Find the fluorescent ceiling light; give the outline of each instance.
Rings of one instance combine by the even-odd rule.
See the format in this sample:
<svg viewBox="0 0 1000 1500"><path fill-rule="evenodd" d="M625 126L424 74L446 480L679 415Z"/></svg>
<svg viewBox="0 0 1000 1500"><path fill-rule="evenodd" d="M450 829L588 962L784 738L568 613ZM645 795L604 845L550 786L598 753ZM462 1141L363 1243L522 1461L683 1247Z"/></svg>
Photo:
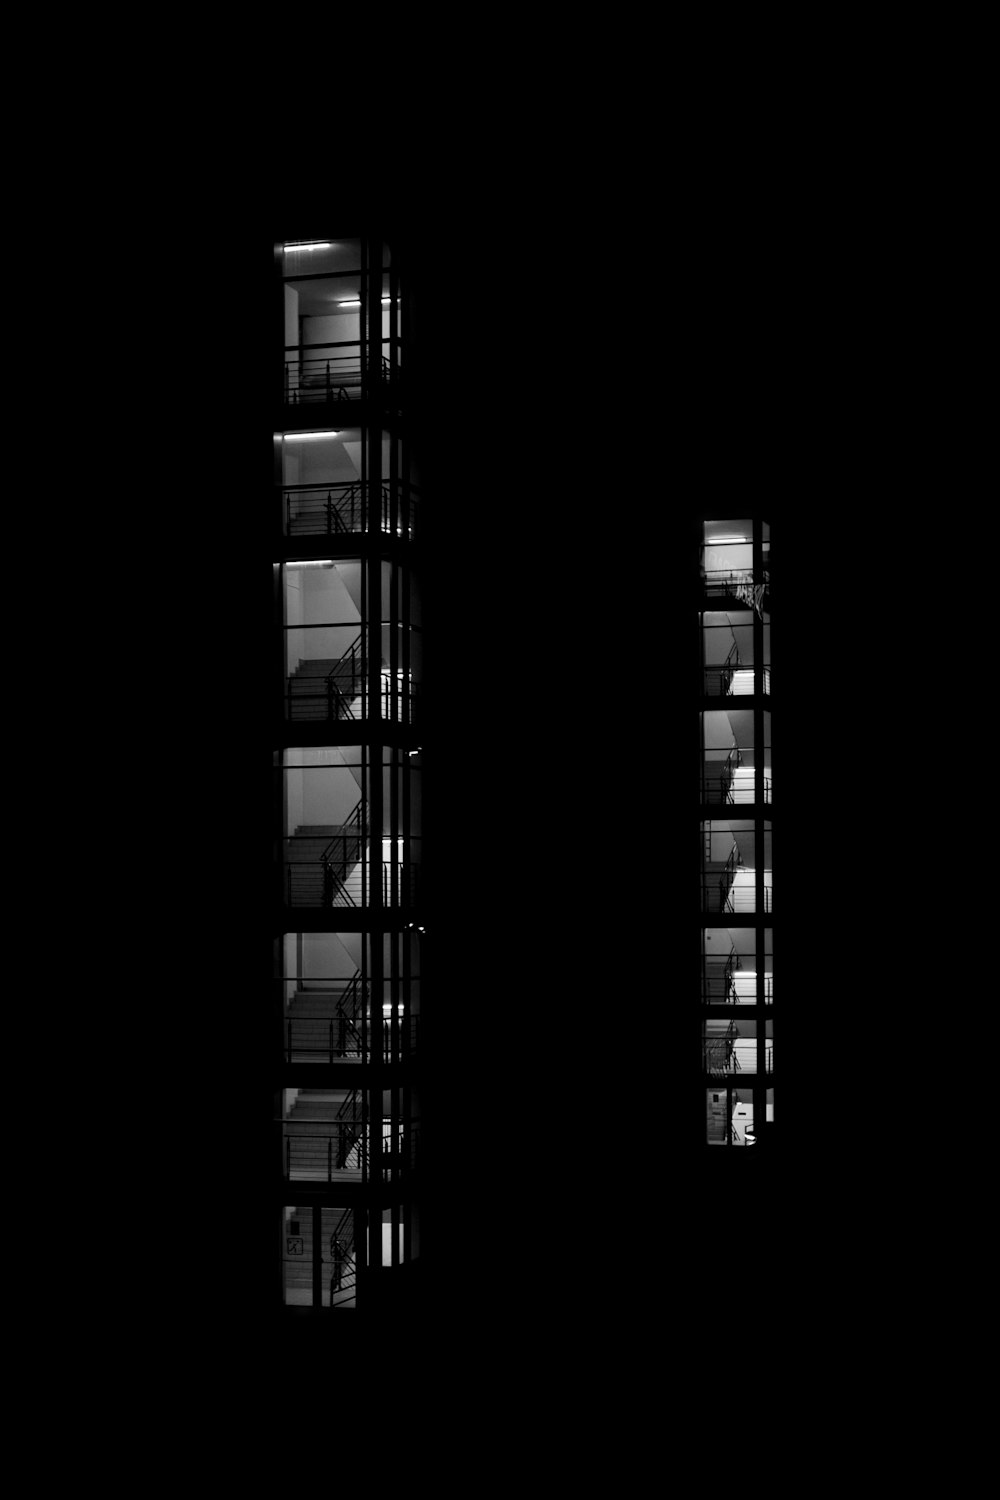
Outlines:
<svg viewBox="0 0 1000 1500"><path fill-rule="evenodd" d="M297 252L303 250L309 251L326 248L332 248L332 242L298 242L296 243L286 244L284 248L285 253Z"/></svg>
<svg viewBox="0 0 1000 1500"><path fill-rule="evenodd" d="M706 545L716 545L739 544L750 545L749 539L744 536L724 536L707 539Z"/></svg>
<svg viewBox="0 0 1000 1500"><path fill-rule="evenodd" d="M352 299L340 300L336 305L339 307L361 307L361 298ZM381 297L381 303L389 303L393 299L388 294Z"/></svg>
<svg viewBox="0 0 1000 1500"><path fill-rule="evenodd" d="M334 566L333 560L303 560L299 561L290 561L285 564L286 568L295 568L299 569L313 567L330 567Z"/></svg>
<svg viewBox="0 0 1000 1500"><path fill-rule="evenodd" d="M323 439L334 438L339 435L339 430L324 430L318 431L288 433L284 434L285 439L290 441L295 440Z"/></svg>

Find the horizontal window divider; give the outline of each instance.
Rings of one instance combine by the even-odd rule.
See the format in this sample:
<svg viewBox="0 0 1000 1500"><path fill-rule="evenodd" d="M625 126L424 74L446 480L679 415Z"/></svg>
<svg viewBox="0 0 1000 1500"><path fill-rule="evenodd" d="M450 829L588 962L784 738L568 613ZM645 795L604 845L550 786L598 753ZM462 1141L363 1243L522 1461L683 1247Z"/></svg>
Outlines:
<svg viewBox="0 0 1000 1500"><path fill-rule="evenodd" d="M329 341L311 343L301 343L290 346L283 346L285 354L297 354L304 350L340 348L360 348L363 341L358 339ZM368 344L377 346L392 343L401 344L402 340L398 334L394 340L388 335L382 335L364 341Z"/></svg>
<svg viewBox="0 0 1000 1500"><path fill-rule="evenodd" d="M310 273L298 272L283 274L281 279L284 283L354 278L356 280L363 274L360 266L354 269L318 271ZM284 254L309 254L309 250L297 250L293 247L289 247ZM388 276L390 267L385 265L381 269L383 276ZM388 292L380 292L379 296L389 296ZM397 301L401 300L397 293Z"/></svg>

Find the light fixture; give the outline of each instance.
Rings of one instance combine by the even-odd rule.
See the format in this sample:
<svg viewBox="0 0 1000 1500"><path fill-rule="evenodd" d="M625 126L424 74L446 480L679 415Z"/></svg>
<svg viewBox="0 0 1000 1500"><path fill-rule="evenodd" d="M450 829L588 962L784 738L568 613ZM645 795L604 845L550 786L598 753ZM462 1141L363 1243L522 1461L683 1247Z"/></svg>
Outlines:
<svg viewBox="0 0 1000 1500"><path fill-rule="evenodd" d="M744 536L725 536L706 539L706 545L750 545L749 539Z"/></svg>
<svg viewBox="0 0 1000 1500"><path fill-rule="evenodd" d="M361 298L352 299L340 300L336 305L339 307L361 307ZM389 303L393 299L388 294L381 297L381 303Z"/></svg>
<svg viewBox="0 0 1000 1500"><path fill-rule="evenodd" d="M284 434L286 440L291 441L318 439L327 439L339 436L339 430L322 430L320 431L298 432Z"/></svg>
<svg viewBox="0 0 1000 1500"><path fill-rule="evenodd" d="M318 567L323 568L335 566L333 560L302 560L298 561L287 561L285 565L288 568L293 568L297 569Z"/></svg>
<svg viewBox="0 0 1000 1500"><path fill-rule="evenodd" d="M318 249L332 248L332 242L295 242L284 246L284 253L296 253L300 251L312 251Z"/></svg>

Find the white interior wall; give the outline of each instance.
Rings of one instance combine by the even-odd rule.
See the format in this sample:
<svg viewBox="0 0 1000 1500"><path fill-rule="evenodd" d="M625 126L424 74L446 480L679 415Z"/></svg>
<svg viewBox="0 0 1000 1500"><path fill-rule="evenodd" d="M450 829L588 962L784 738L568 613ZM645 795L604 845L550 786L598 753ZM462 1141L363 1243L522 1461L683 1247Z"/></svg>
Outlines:
<svg viewBox="0 0 1000 1500"><path fill-rule="evenodd" d="M303 977L345 979L351 978L358 967L339 935L332 933L306 934L303 945Z"/></svg>
<svg viewBox="0 0 1000 1500"><path fill-rule="evenodd" d="M305 820L303 814L303 795L302 774L300 770L294 769L285 772L284 780L285 800L286 831L290 836Z"/></svg>
<svg viewBox="0 0 1000 1500"><path fill-rule="evenodd" d="M302 811L302 821L308 825L337 824L345 822L356 806L360 794L358 784L346 767L342 769L304 769L297 774L303 778Z"/></svg>
<svg viewBox="0 0 1000 1500"><path fill-rule="evenodd" d="M304 654L305 638L300 627L304 616L304 606L302 580L306 575L300 571L286 568L284 572L285 580L285 615L286 623L290 628L285 631L286 669L288 673L293 672Z"/></svg>
<svg viewBox="0 0 1000 1500"><path fill-rule="evenodd" d="M282 442L282 475L284 484L318 484L352 480L358 477L354 466L345 450L344 436L350 442L358 437L358 430L352 427L342 436L326 438L299 440L286 436ZM317 425L326 426L325 419Z"/></svg>
<svg viewBox="0 0 1000 1500"><path fill-rule="evenodd" d="M297 345L299 341L299 295L296 288L285 284L284 289L284 340L286 348Z"/></svg>
<svg viewBox="0 0 1000 1500"><path fill-rule="evenodd" d="M351 464L356 477L360 477L362 473L362 452L363 444L360 440L347 440L343 442L342 447ZM383 438L381 444L382 453L381 457L383 478L387 479L390 473L391 458L390 453L390 442L389 438Z"/></svg>
<svg viewBox="0 0 1000 1500"><path fill-rule="evenodd" d="M706 751L729 748L737 741L728 716L725 711L710 711L703 714L704 726L704 742Z"/></svg>
<svg viewBox="0 0 1000 1500"><path fill-rule="evenodd" d="M360 334L360 308L331 314L307 316L301 319L303 345L358 341ZM305 358L323 358L324 351L306 349ZM357 349L329 350L330 355L341 354L357 354Z"/></svg>
<svg viewBox="0 0 1000 1500"><path fill-rule="evenodd" d="M705 547L705 566L711 572L731 572L748 571L752 569L752 544L732 544L730 545L709 545Z"/></svg>

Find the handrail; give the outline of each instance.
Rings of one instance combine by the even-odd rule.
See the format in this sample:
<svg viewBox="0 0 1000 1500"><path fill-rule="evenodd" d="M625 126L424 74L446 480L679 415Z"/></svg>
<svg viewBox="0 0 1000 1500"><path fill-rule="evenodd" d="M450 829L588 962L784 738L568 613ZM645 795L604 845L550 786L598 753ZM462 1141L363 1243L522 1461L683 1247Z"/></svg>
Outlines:
<svg viewBox="0 0 1000 1500"><path fill-rule="evenodd" d="M283 1134L285 1175L286 1180L333 1180L334 1172L365 1176L369 1169L371 1144L377 1137L382 1143L383 1177L416 1167L420 1156L421 1124L419 1118L397 1122L394 1139L389 1118L380 1121L362 1122L356 1126L350 1123L334 1131L335 1122L325 1122L331 1132L305 1134L294 1131Z"/></svg>
<svg viewBox="0 0 1000 1500"><path fill-rule="evenodd" d="M310 1063L320 1058L329 1066L340 1060L364 1063L372 1054L372 1049L355 1022L345 1017L299 1017L285 1016L282 1049L287 1065L299 1062ZM415 1013L402 1017L382 1017L381 1039L375 1050L387 1061L401 1060L419 1051L420 1015ZM367 1029L373 1038L379 1038L378 1023L369 1016L364 1019L370 1024ZM393 1025L396 1030L397 1045L393 1046Z"/></svg>
<svg viewBox="0 0 1000 1500"><path fill-rule="evenodd" d="M349 1106L353 1111L350 1122L352 1125L358 1122L358 1113L361 1108L359 1100L359 1090L355 1089L345 1099L339 1110L335 1119L339 1121L344 1118L346 1112Z"/></svg>
<svg viewBox="0 0 1000 1500"><path fill-rule="evenodd" d="M727 695L735 672L741 664L737 641L734 639L723 665L720 679L724 684L723 696Z"/></svg>
<svg viewBox="0 0 1000 1500"><path fill-rule="evenodd" d="M283 346L284 354L295 353L303 349L322 349L355 347L360 348L362 343L360 339L333 341L304 342ZM384 334L367 340L369 347L373 349L380 345L390 344L392 340L390 334ZM401 341L398 337L397 342Z"/></svg>
<svg viewBox="0 0 1000 1500"><path fill-rule="evenodd" d="M343 1015L353 1022L357 1015L359 1003L367 1003L368 995L362 995L360 970L356 970L337 1005L337 1015ZM347 1003L350 998L353 1003L352 1008L348 1012Z"/></svg>
<svg viewBox="0 0 1000 1500"><path fill-rule="evenodd" d="M734 883L726 884L726 874L711 873L702 877L702 898L704 911L720 914L731 914L743 911L750 913L755 910L756 884L745 888L746 904L734 905L732 899L735 887ZM772 887L768 882L771 872L770 867L765 867L764 900L764 911L769 913L772 909L773 894ZM754 867L741 866L748 871Z"/></svg>
<svg viewBox="0 0 1000 1500"><path fill-rule="evenodd" d="M335 391L337 400L352 400L347 391L359 388L363 398L367 381L374 375L380 373L387 385L391 385L393 373L391 363L376 341L369 343L367 357L363 358L359 339L302 345L286 346L284 365L284 399L287 404L324 400L332 403ZM329 354L325 357L303 357L301 349L331 350L342 348L358 349L358 354ZM287 357L290 352L294 354L294 358Z"/></svg>
<svg viewBox="0 0 1000 1500"><path fill-rule="evenodd" d="M342 859L346 866L346 842L348 838L363 840L367 832L364 822L364 798L361 797L345 823L341 826L343 831L334 835L329 844L320 857L325 867L331 865L334 860L333 849L339 839L343 844ZM346 832L353 827L356 831L352 833Z"/></svg>
<svg viewBox="0 0 1000 1500"><path fill-rule="evenodd" d="M286 482L276 483L274 487L288 493L306 493L337 489L364 488L376 481L358 477L348 480L337 480L301 482L297 483ZM412 495L419 497L422 488L415 482L400 475L394 480L384 473L379 482L384 489L408 490Z"/></svg>
<svg viewBox="0 0 1000 1500"><path fill-rule="evenodd" d="M306 348L329 348L356 347L360 349L362 340L358 339L329 341L310 343L301 342L296 344L283 346L285 353L294 353Z"/></svg>
<svg viewBox="0 0 1000 1500"><path fill-rule="evenodd" d="M278 486L284 496L285 526L287 536L343 533L349 536L367 531L368 497L374 481L357 479L350 481ZM412 534L419 496L418 488L404 479L391 480L384 477L380 482L381 498L382 530L390 531L389 516L393 489L398 493L401 511L409 511L407 533ZM321 517L326 521L325 531L307 530L308 525ZM293 502L298 499L293 515Z"/></svg>

